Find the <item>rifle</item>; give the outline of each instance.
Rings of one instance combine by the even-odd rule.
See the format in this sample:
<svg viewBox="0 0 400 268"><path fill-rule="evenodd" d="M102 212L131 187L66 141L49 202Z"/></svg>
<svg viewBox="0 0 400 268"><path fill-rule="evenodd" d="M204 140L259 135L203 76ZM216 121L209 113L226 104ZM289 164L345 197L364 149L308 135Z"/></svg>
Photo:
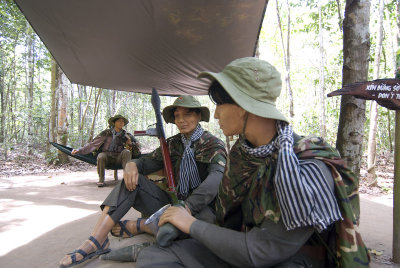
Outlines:
<svg viewBox="0 0 400 268"><path fill-rule="evenodd" d="M160 107L160 99L158 93L154 87L152 90L151 102L155 112L156 118L156 128L157 136L160 141L160 145L162 153L165 171L167 179L168 189L167 191L171 197L174 205L183 206L183 204L178 200L177 195L174 177L172 170L172 165L168 148L166 141L166 138L163 126ZM179 233L178 229L170 223L167 223L160 227L157 233L156 238L157 242L160 246L165 247L169 246L176 237L178 237ZM158 221L162 214L168 207L170 205L166 205L156 212L146 220L145 225L155 221L158 225Z"/></svg>
<svg viewBox="0 0 400 268"><path fill-rule="evenodd" d="M172 170L172 165L168 148L166 141L166 138L163 126L160 107L160 98L155 88L153 88L152 91L151 102L155 112L156 120L156 127L157 137L159 138L163 159L165 172L166 174L168 187L168 191L176 194L176 189L174 177Z"/></svg>

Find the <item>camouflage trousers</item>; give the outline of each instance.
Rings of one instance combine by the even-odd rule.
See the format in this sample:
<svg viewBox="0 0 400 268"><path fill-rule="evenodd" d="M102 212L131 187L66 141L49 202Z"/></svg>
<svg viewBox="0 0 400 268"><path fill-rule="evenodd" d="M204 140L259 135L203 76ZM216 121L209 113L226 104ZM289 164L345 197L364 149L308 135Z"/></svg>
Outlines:
<svg viewBox="0 0 400 268"><path fill-rule="evenodd" d="M97 170L99 177L99 182L100 182L104 183L106 166L111 165L122 165L122 168L124 168L127 162L131 160L132 155L131 151L130 151L126 149L121 152L122 153L101 152L97 157Z"/></svg>

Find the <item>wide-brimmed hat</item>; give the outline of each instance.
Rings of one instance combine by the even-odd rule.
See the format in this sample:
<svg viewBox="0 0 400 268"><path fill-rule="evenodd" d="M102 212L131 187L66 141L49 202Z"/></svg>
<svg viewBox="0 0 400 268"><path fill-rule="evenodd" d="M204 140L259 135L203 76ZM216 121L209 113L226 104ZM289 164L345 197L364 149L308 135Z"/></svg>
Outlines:
<svg viewBox="0 0 400 268"><path fill-rule="evenodd" d="M118 114L119 115L116 115L108 119L108 122L110 126L113 126L115 121L122 118L124 121L124 122L126 126L129 122L130 121L123 116Z"/></svg>
<svg viewBox="0 0 400 268"><path fill-rule="evenodd" d="M174 120L174 115L173 113L176 107L194 108L198 108L200 110L201 114L201 121L209 122L210 112L207 106L201 106L200 102L194 97L189 95L185 95L187 96L180 96L174 101L173 105L168 106L164 108L162 113L164 120L168 123L175 123Z"/></svg>
<svg viewBox="0 0 400 268"><path fill-rule="evenodd" d="M281 81L281 75L272 65L265 61L252 57L247 57L234 60L225 67L222 72L218 73L210 72L202 72L197 76L200 78L208 78L212 80L217 80L235 102L245 110L261 117L275 119L288 122L286 118L281 112L277 110L275 103L278 96L280 95L282 82Z"/></svg>

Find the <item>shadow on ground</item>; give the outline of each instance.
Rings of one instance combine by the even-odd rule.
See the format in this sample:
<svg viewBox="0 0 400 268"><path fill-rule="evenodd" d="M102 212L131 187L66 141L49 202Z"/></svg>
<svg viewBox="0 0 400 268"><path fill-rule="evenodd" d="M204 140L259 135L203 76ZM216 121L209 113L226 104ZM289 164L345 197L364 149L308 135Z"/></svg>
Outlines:
<svg viewBox="0 0 400 268"><path fill-rule="evenodd" d="M113 171L106 171L107 187L101 188L96 187L97 177L95 168L87 171L77 172L69 172L47 175L31 175L0 178L0 242L0 267L11 268L37 267L46 268L58 267L58 262L65 254L74 250L88 237L100 213L99 205L109 193L116 183L113 179ZM388 196L378 198L362 194L361 199L361 216L360 231L366 244L370 248L383 254L379 256L372 254L372 260L371 267L400 267L390 263L392 243L392 199ZM151 240L153 238L147 235L139 235L128 239L120 239L110 236L111 249L119 248L132 244ZM102 261L97 258L92 261L75 267L134 267L134 263L118 263L110 261ZM124 218L135 219L139 217L139 213L132 209Z"/></svg>

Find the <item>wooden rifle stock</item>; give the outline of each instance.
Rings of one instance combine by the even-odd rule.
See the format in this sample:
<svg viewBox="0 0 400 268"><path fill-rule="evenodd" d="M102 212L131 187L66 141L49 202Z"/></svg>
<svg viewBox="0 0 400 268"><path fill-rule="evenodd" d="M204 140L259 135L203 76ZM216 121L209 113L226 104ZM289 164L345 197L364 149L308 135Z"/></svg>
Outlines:
<svg viewBox="0 0 400 268"><path fill-rule="evenodd" d="M162 153L165 170L166 176L167 177L168 191L176 193L176 187L173 173L172 169L172 165L168 148L166 141L166 139L162 121L160 106L160 99L158 93L154 87L152 90L151 102L155 112L156 118L156 123L157 135L160 141L160 145Z"/></svg>

